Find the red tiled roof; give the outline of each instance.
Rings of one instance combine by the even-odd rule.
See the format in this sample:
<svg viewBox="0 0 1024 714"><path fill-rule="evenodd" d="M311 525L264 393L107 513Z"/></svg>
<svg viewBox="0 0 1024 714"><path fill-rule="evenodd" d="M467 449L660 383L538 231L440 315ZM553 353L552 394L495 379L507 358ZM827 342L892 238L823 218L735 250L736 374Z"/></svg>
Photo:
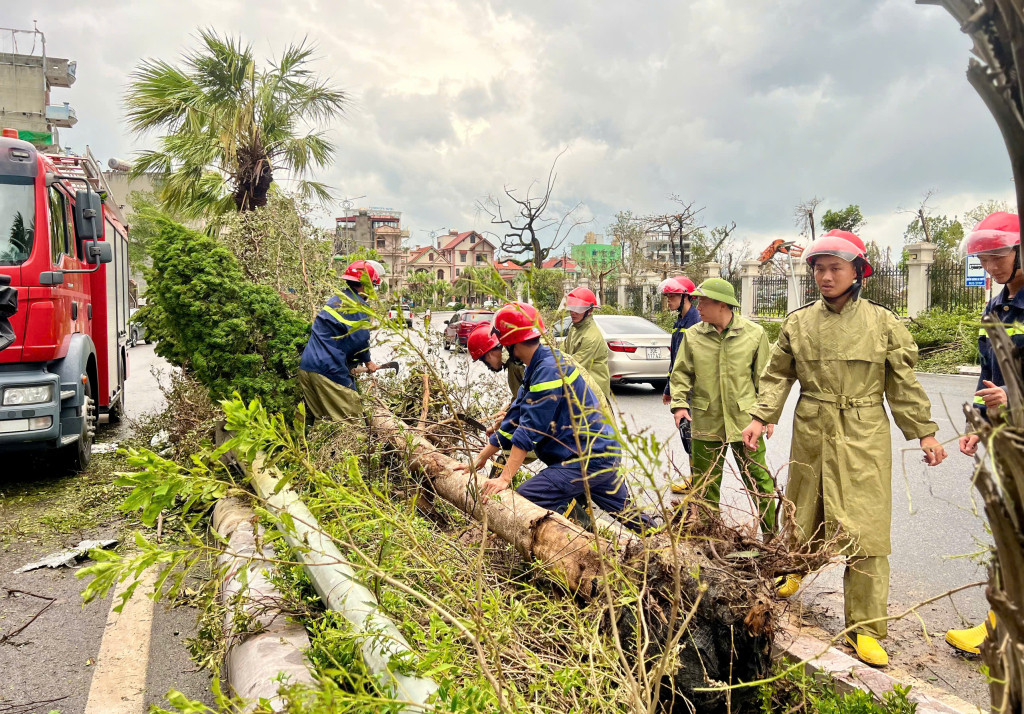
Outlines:
<svg viewBox="0 0 1024 714"><path fill-rule="evenodd" d="M479 237L479 243L473 244L478 246L480 242L487 242L493 249L494 247L490 240L489 240L484 236L474 231L466 231L451 237L451 239L446 244L442 246L441 250L452 250L454 249L467 238L474 233Z"/></svg>
<svg viewBox="0 0 1024 714"><path fill-rule="evenodd" d="M524 270L523 266L518 265L510 260L504 262L492 261L494 267L500 270Z"/></svg>
<svg viewBox="0 0 1024 714"><path fill-rule="evenodd" d="M546 269L563 268L568 271L574 271L577 267L575 261L570 258L554 258L546 260L542 265Z"/></svg>

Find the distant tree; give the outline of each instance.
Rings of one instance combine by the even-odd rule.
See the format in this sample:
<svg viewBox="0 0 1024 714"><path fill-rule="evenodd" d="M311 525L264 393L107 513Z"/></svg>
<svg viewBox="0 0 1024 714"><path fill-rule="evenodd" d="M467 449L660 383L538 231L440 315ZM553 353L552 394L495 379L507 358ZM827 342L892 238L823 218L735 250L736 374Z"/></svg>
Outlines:
<svg viewBox="0 0 1024 714"><path fill-rule="evenodd" d="M904 234L904 244L918 243L925 239L926 229L931 242L936 246L935 256L936 260L950 261L960 259L960 245L964 237L964 227L956 218L942 216L926 216L924 225L920 218L916 218L907 227Z"/></svg>
<svg viewBox="0 0 1024 714"><path fill-rule="evenodd" d="M200 49L186 54L180 66L154 59L143 61L132 74L125 100L129 128L138 135L162 129L158 150L143 152L132 167L135 174L158 173L165 178L158 195L165 207L190 219L214 219L231 211L250 211L265 205L276 171L288 172L298 179L292 189L303 198L328 199L329 191L323 184L305 179L312 170L329 165L335 150L324 131L305 128L325 125L342 115L348 96L318 79L308 67L316 49L305 42L288 46L279 58L267 67L259 67L251 45L204 28L200 33Z"/></svg>
<svg viewBox="0 0 1024 714"><path fill-rule="evenodd" d="M630 287L637 285L639 273L648 267L649 263L645 253L646 243L648 236L645 226L647 219L639 219L633 215L632 211L627 210L616 213L615 221L607 227L607 233L612 236L613 244L617 244L621 250L619 262L619 274L626 277Z"/></svg>
<svg viewBox="0 0 1024 714"><path fill-rule="evenodd" d="M859 205L852 204L838 211L834 211L830 209L825 212L821 219L820 224L823 231L840 230L854 232L865 222Z"/></svg>
<svg viewBox="0 0 1024 714"><path fill-rule="evenodd" d="M989 215L996 212L1014 212L1014 209L1005 201L990 199L965 212L962 223L964 224L965 230L969 231L982 220Z"/></svg>
<svg viewBox="0 0 1024 714"><path fill-rule="evenodd" d="M692 255L687 255L687 246L692 250L693 235L705 228L699 219L699 214L705 209L696 207L696 202L683 200L680 196L673 194L668 198L677 205L676 209L664 213L648 215L644 221L649 232L654 232L667 236L669 247L669 260L667 265L661 266L663 273L673 268L680 268L692 259Z"/></svg>
<svg viewBox="0 0 1024 714"><path fill-rule="evenodd" d="M801 236L810 236L812 242L816 237L815 213L823 199L816 197L801 202L796 205L794 209L794 216L795 224Z"/></svg>
<svg viewBox="0 0 1024 714"><path fill-rule="evenodd" d="M525 256L513 261L522 264L531 259L534 266L541 266L551 253L561 246L573 229L586 221L578 220L577 213L583 203L578 203L569 211L553 216L549 210L552 196L557 180L556 165L564 150L553 160L543 192L534 193L534 184L530 184L524 195L515 188L503 187L504 198L492 194L477 203L478 210L488 215L493 225L500 226L499 233L491 232L499 241L502 252L509 256Z"/></svg>

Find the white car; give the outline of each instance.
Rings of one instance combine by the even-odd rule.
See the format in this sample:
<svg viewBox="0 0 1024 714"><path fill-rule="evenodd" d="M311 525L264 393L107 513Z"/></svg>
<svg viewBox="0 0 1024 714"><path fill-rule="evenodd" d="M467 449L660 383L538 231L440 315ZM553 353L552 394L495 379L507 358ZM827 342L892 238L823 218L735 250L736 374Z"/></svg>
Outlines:
<svg viewBox="0 0 1024 714"><path fill-rule="evenodd" d="M387 319L390 321L399 321L404 317L407 327L412 329L413 323L413 312L411 308L404 306L399 307L394 307L388 310L387 315Z"/></svg>
<svg viewBox="0 0 1024 714"><path fill-rule="evenodd" d="M671 367L670 362L671 335L654 323L641 317L621 315L594 315L593 319L604 337L610 350L609 367L612 384L648 383L658 392L663 390ZM566 317L558 323L554 331L556 341L561 344L571 324L571 317Z"/></svg>

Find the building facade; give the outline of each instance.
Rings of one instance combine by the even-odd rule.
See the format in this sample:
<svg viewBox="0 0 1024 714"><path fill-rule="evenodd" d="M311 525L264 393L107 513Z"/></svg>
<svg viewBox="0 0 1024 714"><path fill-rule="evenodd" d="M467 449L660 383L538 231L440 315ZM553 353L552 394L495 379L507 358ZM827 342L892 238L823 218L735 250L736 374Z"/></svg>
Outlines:
<svg viewBox="0 0 1024 714"><path fill-rule="evenodd" d="M46 56L45 35L37 30L27 31L4 29L0 33L11 36L11 46L28 45L39 50L30 54L0 53L0 126L18 130L19 138L28 141L44 151L56 152L60 146L57 128L72 128L77 122L76 111L66 102L55 104L50 91L55 88L68 88L75 82L77 63L66 59Z"/></svg>

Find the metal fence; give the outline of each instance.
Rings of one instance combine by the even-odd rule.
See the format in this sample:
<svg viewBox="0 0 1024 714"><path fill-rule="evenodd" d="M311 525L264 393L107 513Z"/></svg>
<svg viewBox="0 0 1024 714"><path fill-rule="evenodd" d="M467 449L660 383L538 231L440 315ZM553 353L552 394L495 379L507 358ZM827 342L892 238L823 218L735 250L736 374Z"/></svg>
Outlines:
<svg viewBox="0 0 1024 714"><path fill-rule="evenodd" d="M753 279L753 315L759 317L785 317L787 313L788 299L788 287L789 281L787 277L782 275L759 275Z"/></svg>
<svg viewBox="0 0 1024 714"><path fill-rule="evenodd" d="M906 266L893 265L891 263L875 267L872 276L864 281L861 297L876 302L889 308L901 316L906 316L908 312L908 272Z"/></svg>
<svg viewBox="0 0 1024 714"><path fill-rule="evenodd" d="M908 274L906 267L901 267L890 263L875 268L871 277L866 279L860 296L883 305L903 316L907 314L907 296ZM820 294L812 272L809 272L803 276L801 305L817 300Z"/></svg>
<svg viewBox="0 0 1024 714"><path fill-rule="evenodd" d="M644 313L646 309L644 302L644 292L642 284L634 286L627 286L625 290L625 298L626 304L617 306L621 309L627 309L638 314Z"/></svg>
<svg viewBox="0 0 1024 714"><path fill-rule="evenodd" d="M618 292L617 287L610 287L606 286L603 293L603 305L617 306L618 300Z"/></svg>
<svg viewBox="0 0 1024 714"><path fill-rule="evenodd" d="M984 287L969 287L965 286L966 264L962 261L939 260L928 268L929 278L929 307L950 311L964 309L980 313L986 304L986 291Z"/></svg>

